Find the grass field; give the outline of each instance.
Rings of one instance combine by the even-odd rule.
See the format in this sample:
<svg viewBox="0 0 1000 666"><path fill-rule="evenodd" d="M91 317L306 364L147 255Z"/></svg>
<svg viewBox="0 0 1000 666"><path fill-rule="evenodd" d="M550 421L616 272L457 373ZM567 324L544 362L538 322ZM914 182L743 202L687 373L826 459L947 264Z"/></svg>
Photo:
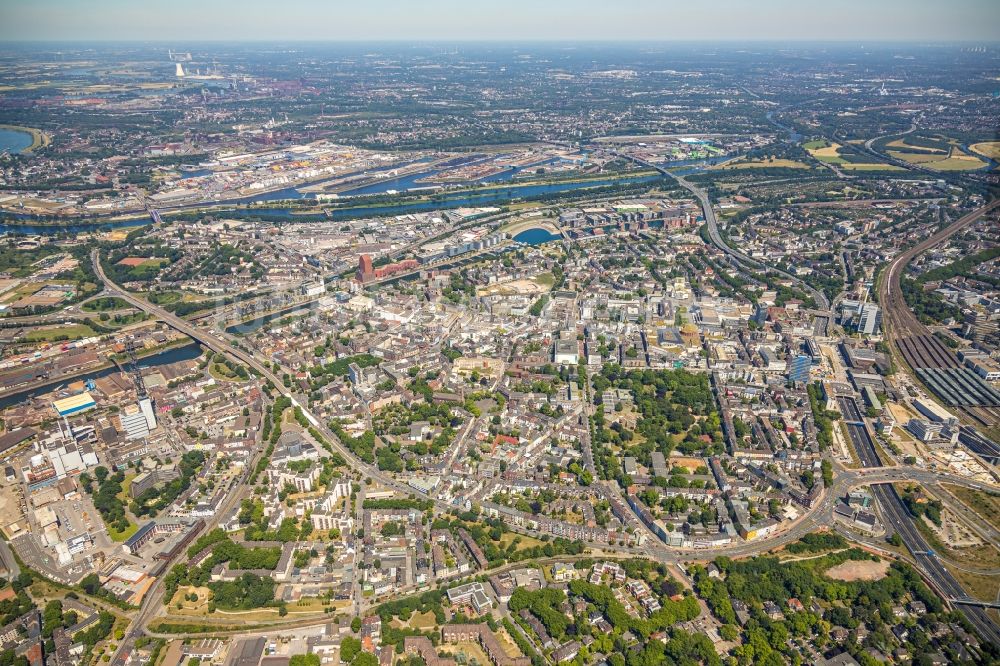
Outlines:
<svg viewBox="0 0 1000 666"><path fill-rule="evenodd" d="M17 286L15 289L5 292L3 296L5 302L12 303L20 299L32 295L46 285L42 282L26 282Z"/></svg>
<svg viewBox="0 0 1000 666"><path fill-rule="evenodd" d="M949 153L929 150L918 152L889 151L889 154L895 158L911 164L915 164L939 171L959 171L976 170L984 167L988 164L975 156L962 151L959 147L953 146Z"/></svg>
<svg viewBox="0 0 1000 666"><path fill-rule="evenodd" d="M1000 158L1000 141L988 141L970 145L970 149L974 152L985 157L996 160Z"/></svg>
<svg viewBox="0 0 1000 666"><path fill-rule="evenodd" d="M841 155L840 150L843 146L835 142L817 140L803 144L803 148L815 159L826 164L833 164L845 171L901 171L903 167L873 162L852 162Z"/></svg>
<svg viewBox="0 0 1000 666"><path fill-rule="evenodd" d="M171 615L179 619L199 618L204 620L247 623L277 620L281 617L277 606L239 610L217 609L210 613L208 605L213 595L208 587L181 586L167 606ZM307 597L287 604L288 616L284 621L291 621L294 614L300 617L325 613L328 603L323 599L316 597ZM198 597L198 601L190 601L185 597L193 591Z"/></svg>
<svg viewBox="0 0 1000 666"><path fill-rule="evenodd" d="M997 529L1000 529L1000 495L975 490L968 488L946 484L945 486L948 491Z"/></svg>
<svg viewBox="0 0 1000 666"><path fill-rule="evenodd" d="M508 532L501 535L499 546L501 548L506 549L511 542L516 538L520 537L520 541L517 549L520 550L537 546L543 545L544 542L529 536L516 534L517 533Z"/></svg>
<svg viewBox="0 0 1000 666"><path fill-rule="evenodd" d="M138 529L138 524L132 523L130 521L129 526L126 530L120 532L116 530L111 526L107 527L108 536L115 542L123 542L133 535Z"/></svg>
<svg viewBox="0 0 1000 666"><path fill-rule="evenodd" d="M97 334L90 327L82 324L76 324L72 325L60 326L52 328L36 329L29 332L25 335L25 339L29 342L51 342L65 340L78 340L84 338L91 337Z"/></svg>
<svg viewBox="0 0 1000 666"><path fill-rule="evenodd" d="M428 611L423 613L413 613L407 622L403 622L398 617L392 619L391 623L393 627L400 628L409 628L424 631L431 629L436 625L436 620L433 612Z"/></svg>
<svg viewBox="0 0 1000 666"><path fill-rule="evenodd" d="M925 165L929 168L940 171L959 171L978 170L988 165L986 163L972 156L962 153L961 157L952 157L939 161L930 163Z"/></svg>
<svg viewBox="0 0 1000 666"><path fill-rule="evenodd" d="M917 150L928 152L943 154L947 152L946 150L911 144L906 142L905 138L897 139L885 145L890 148L897 148Z"/></svg>
<svg viewBox="0 0 1000 666"><path fill-rule="evenodd" d="M941 153L937 153L925 152L917 153L894 151L889 151L889 155L895 158L911 164L925 164L946 159L945 155Z"/></svg>
<svg viewBox="0 0 1000 666"><path fill-rule="evenodd" d="M840 156L839 151L841 144L822 141L824 142L808 142L816 147L806 148L807 152L814 158L822 162L830 164L845 164L846 160Z"/></svg>
<svg viewBox="0 0 1000 666"><path fill-rule="evenodd" d="M185 295L178 291L165 291L163 292L151 292L146 294L146 297L150 302L161 306L175 303L182 300Z"/></svg>
<svg viewBox="0 0 1000 666"><path fill-rule="evenodd" d="M118 329L143 322L148 319L148 315L142 311L124 315L117 315L106 320L100 320L98 324L107 328Z"/></svg>
<svg viewBox="0 0 1000 666"><path fill-rule="evenodd" d="M846 171L900 171L904 170L903 168L895 165L878 163L852 163L846 162L840 165L841 168Z"/></svg>
<svg viewBox="0 0 1000 666"><path fill-rule="evenodd" d="M209 369L211 376L220 381L233 382L240 382L244 381L227 367L223 364L213 362Z"/></svg>
<svg viewBox="0 0 1000 666"><path fill-rule="evenodd" d="M91 300L83 304L82 309L91 312L110 312L130 307L127 302L120 298L116 297L105 297Z"/></svg>
<svg viewBox="0 0 1000 666"><path fill-rule="evenodd" d="M959 582L962 586L972 597L986 601L995 601L997 598L998 589L1000 589L1000 577L996 576L990 576L968 572L954 567L949 567L949 571Z"/></svg>
<svg viewBox="0 0 1000 666"><path fill-rule="evenodd" d="M780 158L778 159L771 158L767 160L758 160L739 162L733 162L718 165L712 169L719 170L728 170L732 169L736 170L776 168L809 169L809 165L799 161Z"/></svg>
<svg viewBox="0 0 1000 666"><path fill-rule="evenodd" d="M129 489L132 482L137 475L138 474L134 472L127 473L123 482L121 485L122 491L116 495L121 502L127 504L129 500Z"/></svg>
<svg viewBox="0 0 1000 666"><path fill-rule="evenodd" d="M537 202L519 202L515 203L506 205L510 210L521 211L541 207Z"/></svg>

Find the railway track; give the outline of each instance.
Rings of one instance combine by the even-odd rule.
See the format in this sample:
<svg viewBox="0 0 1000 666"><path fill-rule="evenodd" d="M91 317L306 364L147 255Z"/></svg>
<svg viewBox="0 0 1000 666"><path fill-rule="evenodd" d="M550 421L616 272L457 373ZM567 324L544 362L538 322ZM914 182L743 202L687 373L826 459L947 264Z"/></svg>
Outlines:
<svg viewBox="0 0 1000 666"><path fill-rule="evenodd" d="M890 330L890 337L902 337L902 332L907 332L913 335L924 335L931 337L929 330L919 322L907 305L901 291L901 276L906 267L915 257L936 245L946 240L1000 206L1000 200L995 200L967 214L944 229L898 255L890 264L885 278L880 286L879 300L884 310L884 315L891 325Z"/></svg>
<svg viewBox="0 0 1000 666"><path fill-rule="evenodd" d="M894 347L915 378L945 400L968 421L980 426L994 426L1000 422L1000 394L963 368L955 355L919 321L906 302L902 292L901 279L906 268L915 257L950 238L998 208L1000 200L995 200L966 214L945 228L903 252L891 261L879 286L879 302L883 310L883 326L888 344Z"/></svg>

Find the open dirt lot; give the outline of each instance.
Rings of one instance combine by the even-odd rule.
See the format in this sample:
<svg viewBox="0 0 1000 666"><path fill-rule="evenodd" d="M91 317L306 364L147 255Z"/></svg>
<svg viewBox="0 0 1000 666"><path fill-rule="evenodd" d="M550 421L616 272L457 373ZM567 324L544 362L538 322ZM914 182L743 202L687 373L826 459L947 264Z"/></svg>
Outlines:
<svg viewBox="0 0 1000 666"><path fill-rule="evenodd" d="M849 582L861 580L869 581L878 580L884 577L889 569L891 563L887 560L876 561L847 561L828 569L825 573L826 577Z"/></svg>
<svg viewBox="0 0 1000 666"><path fill-rule="evenodd" d="M491 285L478 290L478 295L482 296L499 295L536 295L549 292L551 285L547 286L533 280L525 279L520 279L508 282Z"/></svg>

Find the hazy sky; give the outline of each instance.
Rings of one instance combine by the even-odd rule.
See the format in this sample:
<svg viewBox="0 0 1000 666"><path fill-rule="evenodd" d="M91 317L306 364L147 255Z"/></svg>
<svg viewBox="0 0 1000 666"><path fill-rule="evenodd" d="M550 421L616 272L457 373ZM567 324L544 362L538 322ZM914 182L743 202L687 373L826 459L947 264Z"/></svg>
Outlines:
<svg viewBox="0 0 1000 666"><path fill-rule="evenodd" d="M1000 0L170 0L0 0L0 40L241 40L382 40L695 40L841 40L1000 41Z"/></svg>

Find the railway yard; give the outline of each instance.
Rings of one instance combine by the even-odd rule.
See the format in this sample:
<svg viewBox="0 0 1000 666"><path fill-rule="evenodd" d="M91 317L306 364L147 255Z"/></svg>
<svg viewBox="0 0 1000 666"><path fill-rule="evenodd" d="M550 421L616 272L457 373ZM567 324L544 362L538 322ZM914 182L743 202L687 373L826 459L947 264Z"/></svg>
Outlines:
<svg viewBox="0 0 1000 666"><path fill-rule="evenodd" d="M0 142L29 127L46 140L0 160L0 666L920 666L996 666L1000 658L1000 174L995 86L999 49L894 44L853 47L586 47L364 44L184 45L131 44L12 48L0 61Z"/></svg>
<svg viewBox="0 0 1000 666"><path fill-rule="evenodd" d="M879 300L883 307L885 333L890 344L894 344L906 366L911 369L918 379L948 405L965 415L973 424L992 427L1000 422L1000 391L986 383L975 373L963 365L952 350L947 347L919 321L903 296L900 280L907 267L914 258L947 240L981 218L995 214L1000 202L994 201L963 216L940 231L896 256L886 267L879 288Z"/></svg>

